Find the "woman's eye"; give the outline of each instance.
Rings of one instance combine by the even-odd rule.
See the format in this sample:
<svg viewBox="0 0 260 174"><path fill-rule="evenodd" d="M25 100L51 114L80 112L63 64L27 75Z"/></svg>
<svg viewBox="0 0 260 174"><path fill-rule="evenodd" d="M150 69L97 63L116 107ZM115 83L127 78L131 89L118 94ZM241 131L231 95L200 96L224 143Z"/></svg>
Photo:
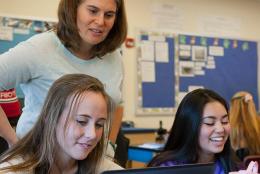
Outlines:
<svg viewBox="0 0 260 174"><path fill-rule="evenodd" d="M115 13L113 12L108 12L110 13L106 13L105 16L107 18L111 18L115 16Z"/></svg>
<svg viewBox="0 0 260 174"><path fill-rule="evenodd" d="M202 123L208 125L209 126L213 126L215 123L215 119L210 118L206 118L202 120Z"/></svg>
<svg viewBox="0 0 260 174"><path fill-rule="evenodd" d="M220 122L223 124L229 124L229 119L230 118L227 117L223 118L224 119Z"/></svg>
<svg viewBox="0 0 260 174"><path fill-rule="evenodd" d="M98 123L96 124L96 128L100 129L98 128L103 128L104 127L104 123Z"/></svg>
<svg viewBox="0 0 260 174"><path fill-rule="evenodd" d="M87 124L87 121L83 120L76 120L77 123L83 126Z"/></svg>
<svg viewBox="0 0 260 174"><path fill-rule="evenodd" d="M204 124L208 125L209 126L213 126L215 123L204 122Z"/></svg>
<svg viewBox="0 0 260 174"><path fill-rule="evenodd" d="M91 14L96 14L97 12L97 10L95 9L88 9Z"/></svg>
<svg viewBox="0 0 260 174"><path fill-rule="evenodd" d="M224 124L229 124L229 123L228 119L227 121L222 121L222 125L223 124L226 125Z"/></svg>

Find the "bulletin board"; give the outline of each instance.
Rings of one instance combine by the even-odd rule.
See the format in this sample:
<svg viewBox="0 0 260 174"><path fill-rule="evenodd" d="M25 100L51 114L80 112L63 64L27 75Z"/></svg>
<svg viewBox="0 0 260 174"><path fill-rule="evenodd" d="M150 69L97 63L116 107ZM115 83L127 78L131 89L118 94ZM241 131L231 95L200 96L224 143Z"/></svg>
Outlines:
<svg viewBox="0 0 260 174"><path fill-rule="evenodd" d="M46 31L52 29L55 24L55 22L54 21L36 20L17 17L12 17L1 15L0 16L0 54L1 54L7 51L11 48L15 46L20 42L26 40L35 34ZM16 89L17 96L22 99L24 96L19 86L17 86Z"/></svg>
<svg viewBox="0 0 260 174"><path fill-rule="evenodd" d="M174 58L175 50L174 51L175 43L175 39L172 34L162 33L144 33L139 37L140 44L138 56L138 61L137 70L138 78L137 111L137 115L150 114L173 114L173 106L175 106L175 67L175 62Z"/></svg>
<svg viewBox="0 0 260 174"><path fill-rule="evenodd" d="M164 53L156 54L156 52L164 52L166 47L156 47L156 43L161 41L154 39L154 34L149 34L142 32L140 35L140 44L137 65L138 71L138 78L137 111L137 115L151 115L155 114L159 115L166 114L172 115L174 110L178 105L183 97L189 92L198 88L206 88L214 90L222 96L229 102L235 93L242 90L250 92L253 96L258 110L259 106L259 87L257 82L259 71L259 54L258 56L259 44L257 41L216 37L210 37L194 35L174 34L156 34L157 38L160 37L164 38L165 45L167 44L168 59L163 62L158 62L156 57ZM151 62L149 66L144 62L148 60ZM145 79L150 77L150 81Z"/></svg>

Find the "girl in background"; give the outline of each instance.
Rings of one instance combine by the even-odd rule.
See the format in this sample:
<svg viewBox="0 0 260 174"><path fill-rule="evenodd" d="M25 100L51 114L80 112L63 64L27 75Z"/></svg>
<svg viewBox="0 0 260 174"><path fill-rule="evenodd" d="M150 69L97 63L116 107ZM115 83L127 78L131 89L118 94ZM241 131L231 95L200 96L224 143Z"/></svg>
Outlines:
<svg viewBox="0 0 260 174"><path fill-rule="evenodd" d="M233 97L231 101L230 110L230 121L231 127L232 127L230 136L231 144L236 153L241 160L243 160L245 156L250 155L260 155L260 118L257 113L253 99L252 95L249 93L245 91L241 91L236 93Z"/></svg>

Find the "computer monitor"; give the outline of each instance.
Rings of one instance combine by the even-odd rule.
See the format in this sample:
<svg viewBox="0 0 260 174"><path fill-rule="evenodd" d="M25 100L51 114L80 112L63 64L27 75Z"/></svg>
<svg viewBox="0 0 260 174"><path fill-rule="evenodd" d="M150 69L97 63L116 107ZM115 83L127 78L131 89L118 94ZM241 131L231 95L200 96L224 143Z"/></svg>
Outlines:
<svg viewBox="0 0 260 174"><path fill-rule="evenodd" d="M134 169L116 170L105 171L101 174L214 174L215 167L214 163L207 163L205 164L188 164L175 166L167 167L154 167L144 168Z"/></svg>

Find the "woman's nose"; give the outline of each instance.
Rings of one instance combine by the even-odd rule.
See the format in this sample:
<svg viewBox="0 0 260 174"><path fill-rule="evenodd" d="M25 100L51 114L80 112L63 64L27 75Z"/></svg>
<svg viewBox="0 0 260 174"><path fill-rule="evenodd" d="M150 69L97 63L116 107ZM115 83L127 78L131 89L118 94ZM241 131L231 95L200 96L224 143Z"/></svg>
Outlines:
<svg viewBox="0 0 260 174"><path fill-rule="evenodd" d="M221 122L217 122L216 125L216 131L219 132L223 132L224 131L224 127L222 123Z"/></svg>
<svg viewBox="0 0 260 174"><path fill-rule="evenodd" d="M94 124L89 124L86 128L84 134L86 135L84 136L90 139L92 139L96 138L96 128Z"/></svg>
<svg viewBox="0 0 260 174"><path fill-rule="evenodd" d="M96 16L96 18L95 22L99 25L104 25L104 14L100 13L100 14Z"/></svg>

